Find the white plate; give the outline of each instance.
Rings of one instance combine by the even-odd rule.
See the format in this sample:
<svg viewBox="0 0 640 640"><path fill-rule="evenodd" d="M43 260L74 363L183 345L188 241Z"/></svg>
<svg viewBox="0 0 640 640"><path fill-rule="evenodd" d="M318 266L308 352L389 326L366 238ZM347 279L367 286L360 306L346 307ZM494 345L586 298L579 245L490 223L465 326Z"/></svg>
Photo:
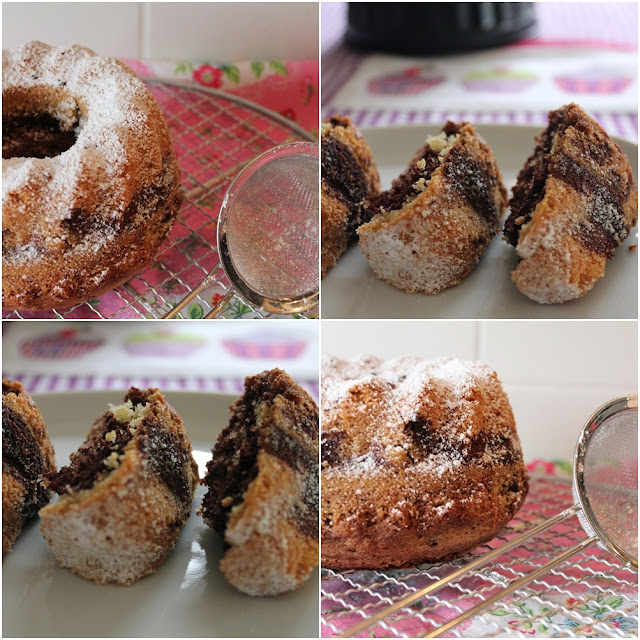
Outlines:
<svg viewBox="0 0 640 640"><path fill-rule="evenodd" d="M530 300L518 291L509 276L518 263L514 248L502 240L501 236L496 237L477 266L461 283L434 296L405 293L376 278L366 259L356 244L350 247L322 281L321 318L638 318L638 252L629 250L629 245L638 243L635 229L625 244L617 249L615 258L607 264L605 276L596 283L592 290L580 299L557 305L542 305ZM378 165L384 190L406 167L409 160L428 135L438 134L440 128L433 125L372 129L363 131ZM534 149L534 136L540 132L540 127L520 126L478 125L477 130L492 147L509 192L515 182L518 172ZM637 145L626 141L617 140L630 161L637 181Z"/></svg>
<svg viewBox="0 0 640 640"><path fill-rule="evenodd" d="M256 598L244 595L228 584L218 568L222 553L222 541L195 512L202 502L204 487L197 490L192 514L173 551L157 572L127 587L95 584L59 567L40 533L38 519L30 523L3 560L2 588L3 592L2 637L318 637L318 619L319 572L315 571L307 583L296 591L276 597ZM107 409L107 403L117 403L125 393L111 391L34 396L48 427L55 448L58 467L67 463L69 454L81 444L92 422ZM168 400L182 416L194 448L201 476L217 434L227 423L232 396L177 392L165 394Z"/></svg>

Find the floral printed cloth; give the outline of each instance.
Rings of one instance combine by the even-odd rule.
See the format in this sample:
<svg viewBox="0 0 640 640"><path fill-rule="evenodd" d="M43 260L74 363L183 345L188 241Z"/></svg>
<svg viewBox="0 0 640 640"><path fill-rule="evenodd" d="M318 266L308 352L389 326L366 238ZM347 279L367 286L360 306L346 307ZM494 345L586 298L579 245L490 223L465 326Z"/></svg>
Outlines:
<svg viewBox="0 0 640 640"><path fill-rule="evenodd" d="M123 61L140 76L192 82L196 86L218 89L249 100L274 111L298 124L317 137L318 113L319 66L317 60L309 61L282 61L278 60L233 62L203 61L164 61L125 59Z"/></svg>

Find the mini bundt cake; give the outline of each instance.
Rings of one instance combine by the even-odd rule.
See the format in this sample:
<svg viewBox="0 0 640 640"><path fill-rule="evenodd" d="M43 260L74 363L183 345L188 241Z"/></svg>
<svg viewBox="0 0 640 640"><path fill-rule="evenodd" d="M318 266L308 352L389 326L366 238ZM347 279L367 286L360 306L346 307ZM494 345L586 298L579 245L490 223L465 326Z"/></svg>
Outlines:
<svg viewBox="0 0 640 640"><path fill-rule="evenodd" d="M295 589L308 579L319 560L318 524L319 492L318 463L318 409L310 396L283 371L275 369L246 379L244 395L232 405L230 422L220 435L214 447L204 483L208 490L203 500L202 513L204 520L225 539L226 552L220 566L227 580L240 591L253 596L274 595Z"/></svg>
<svg viewBox="0 0 640 640"><path fill-rule="evenodd" d="M515 247L521 260L512 274L512 279L523 294L540 303L560 303L583 296L604 274L606 264L637 222L638 194L628 159L601 127L576 104L570 104L549 113L549 125L536 139L535 150L520 172L510 200L510 214L505 222L503 233L506 241Z"/></svg>
<svg viewBox="0 0 640 640"><path fill-rule="evenodd" d="M358 229L360 247L378 277L398 288L413 293L435 294L460 282L476 265L497 232L506 204L506 191L492 151L469 123L455 124L449 121L438 136L428 138L425 144L412 159L406 171L393 182L391 189L368 201L367 206L373 218Z"/></svg>
<svg viewBox="0 0 640 640"><path fill-rule="evenodd" d="M380 181L377 168L368 145L351 119L345 116L336 115L322 124L321 149L321 271L323 277L329 268L334 265L347 248L350 242L355 239L357 227L368 220L364 207L364 200L380 191Z"/></svg>
<svg viewBox="0 0 640 640"><path fill-rule="evenodd" d="M53 47L36 41L3 53L3 308L8 309L46 309L64 307L95 297L129 279L155 257L158 248L170 230L182 200L180 172L161 110L142 82L127 67L114 59L101 57L81 46Z"/></svg>
<svg viewBox="0 0 640 640"><path fill-rule="evenodd" d="M62 468L50 477L50 485L60 496L57 501L41 510L41 531L60 565L85 578L100 583L114 582L123 585L128 585L156 570L173 548L191 513L192 500L198 481L198 472L182 420L157 389L141 390L131 387L122 405L112 407L93 424L84 443L70 458L70 465Z"/></svg>
<svg viewBox="0 0 640 640"><path fill-rule="evenodd" d="M37 515L38 511L49 502L52 494L43 481L49 473L55 471L54 451L43 419L36 405L20 383L3 379L2 388L2 542L3 554L9 552L26 522Z"/></svg>
<svg viewBox="0 0 640 640"><path fill-rule="evenodd" d="M511 407L496 374L483 364L449 359L425 361L415 357L402 357L386 362L372 355L347 361L332 357L322 358L321 503L322 566L337 570L402 568L456 557L493 538L502 530L523 503L529 487Z"/></svg>

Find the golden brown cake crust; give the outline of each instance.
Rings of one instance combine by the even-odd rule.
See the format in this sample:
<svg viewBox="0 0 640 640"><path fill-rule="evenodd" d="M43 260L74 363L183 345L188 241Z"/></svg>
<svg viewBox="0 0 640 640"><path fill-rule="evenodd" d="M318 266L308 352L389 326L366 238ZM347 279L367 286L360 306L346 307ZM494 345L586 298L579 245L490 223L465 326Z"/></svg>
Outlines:
<svg viewBox="0 0 640 640"><path fill-rule="evenodd" d="M8 309L45 309L65 307L97 296L129 279L154 257L159 247L170 230L182 200L180 172L160 107L141 81L123 64L111 58L102 58L83 46L53 47L33 41L21 47L3 51L3 308ZM52 136L54 150L39 147Z"/></svg>
<svg viewBox="0 0 640 640"><path fill-rule="evenodd" d="M38 510L50 501L51 493L43 483L44 478L55 469L54 450L42 417L38 408L20 383L3 379L2 409L3 408L2 506L3 536L3 554L11 550L26 521L36 516Z"/></svg>
<svg viewBox="0 0 640 640"><path fill-rule="evenodd" d="M363 208L365 199L378 193L380 189L380 179L376 165L368 145L356 126L348 116L337 115L323 123L321 143L322 160L321 205L321 271L323 277L329 268L334 265L356 235L356 228L368 219Z"/></svg>
<svg viewBox="0 0 640 640"><path fill-rule="evenodd" d="M319 560L318 522L318 409L311 397L282 370L274 369L246 379L244 395L231 407L232 415L230 423L220 435L212 453L204 483L208 490L203 501L202 514L205 521L221 535L229 546L221 562L221 569L228 581L240 591L255 596L274 595L296 589L308 579Z"/></svg>
<svg viewBox="0 0 640 640"><path fill-rule="evenodd" d="M506 204L506 191L492 151L468 122L457 124L448 122L439 136L430 138L412 159L406 171L395 180L390 190L369 201L367 205L376 215L358 229L360 247L378 277L397 288L413 293L435 294L460 282L476 265L497 232Z"/></svg>
<svg viewBox="0 0 640 640"><path fill-rule="evenodd" d="M505 223L504 238L516 247L516 251L521 260L512 274L512 279L520 291L531 299L541 303L560 303L583 296L604 274L606 264L637 222L638 194L628 160L618 145L612 141L605 131L575 103L549 113L549 126L536 139L537 147L521 171L510 202L511 212Z"/></svg>
<svg viewBox="0 0 640 640"><path fill-rule="evenodd" d="M41 510L41 531L60 565L85 578L100 583L114 582L123 585L128 585L156 570L173 548L190 515L192 500L198 480L198 472L182 420L157 389L142 391L132 388L125 398L125 405L108 411L93 424L83 446L71 457L71 466L62 468L50 481L60 494L58 501ZM141 415L129 413L145 405Z"/></svg>
<svg viewBox="0 0 640 640"><path fill-rule="evenodd" d="M321 507L322 566L338 570L400 568L457 556L494 537L515 514L527 494L528 482L511 407L495 373L483 364L447 359L425 361L411 356L386 362L372 355L348 361L326 356L322 361Z"/></svg>

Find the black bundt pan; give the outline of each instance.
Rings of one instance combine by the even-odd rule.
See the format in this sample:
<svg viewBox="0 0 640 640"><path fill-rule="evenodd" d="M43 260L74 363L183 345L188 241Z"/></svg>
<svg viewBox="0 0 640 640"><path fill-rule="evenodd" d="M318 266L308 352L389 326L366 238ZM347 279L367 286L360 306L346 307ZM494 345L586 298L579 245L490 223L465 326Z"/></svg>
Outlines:
<svg viewBox="0 0 640 640"><path fill-rule="evenodd" d="M350 2L348 8L348 27L345 41L354 48L370 51L405 54L426 54L449 53L496 47L517 41L532 34L536 24L534 3L524 2L487 3L483 2L388 3Z"/></svg>

